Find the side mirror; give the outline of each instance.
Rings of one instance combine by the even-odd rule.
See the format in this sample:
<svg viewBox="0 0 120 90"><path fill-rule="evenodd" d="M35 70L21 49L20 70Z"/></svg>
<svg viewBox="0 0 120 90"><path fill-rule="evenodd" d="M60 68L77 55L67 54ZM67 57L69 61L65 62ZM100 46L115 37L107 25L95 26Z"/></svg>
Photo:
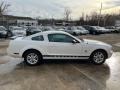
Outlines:
<svg viewBox="0 0 120 90"><path fill-rule="evenodd" d="M74 44L79 43L75 40L73 40L72 43Z"/></svg>

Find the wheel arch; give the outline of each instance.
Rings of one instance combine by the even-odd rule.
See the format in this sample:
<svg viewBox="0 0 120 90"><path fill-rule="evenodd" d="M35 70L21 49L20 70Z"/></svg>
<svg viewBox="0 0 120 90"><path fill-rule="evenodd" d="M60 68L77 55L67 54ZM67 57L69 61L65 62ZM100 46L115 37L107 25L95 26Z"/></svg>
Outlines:
<svg viewBox="0 0 120 90"><path fill-rule="evenodd" d="M31 51L35 51L38 52L42 57L42 54L39 50L32 48L26 50L22 53L22 57L24 57L27 52Z"/></svg>
<svg viewBox="0 0 120 90"><path fill-rule="evenodd" d="M106 55L106 60L108 58L108 54L106 50L104 49L98 49L94 50L91 54L90 57L91 59L92 54L97 51L101 51L105 53Z"/></svg>

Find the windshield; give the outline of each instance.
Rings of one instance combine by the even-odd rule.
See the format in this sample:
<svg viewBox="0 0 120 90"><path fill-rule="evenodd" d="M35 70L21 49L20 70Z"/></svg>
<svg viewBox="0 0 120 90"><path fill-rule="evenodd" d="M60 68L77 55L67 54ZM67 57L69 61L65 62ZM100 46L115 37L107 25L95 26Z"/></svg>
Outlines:
<svg viewBox="0 0 120 90"><path fill-rule="evenodd" d="M77 29L82 30L86 30L82 27L77 27Z"/></svg>
<svg viewBox="0 0 120 90"><path fill-rule="evenodd" d="M6 29L7 28L1 27L0 26L0 31L5 31Z"/></svg>
<svg viewBox="0 0 120 90"><path fill-rule="evenodd" d="M98 30L101 29L106 29L104 27L94 26L93 27Z"/></svg>
<svg viewBox="0 0 120 90"><path fill-rule="evenodd" d="M71 27L72 30L76 30L78 28L74 27Z"/></svg>

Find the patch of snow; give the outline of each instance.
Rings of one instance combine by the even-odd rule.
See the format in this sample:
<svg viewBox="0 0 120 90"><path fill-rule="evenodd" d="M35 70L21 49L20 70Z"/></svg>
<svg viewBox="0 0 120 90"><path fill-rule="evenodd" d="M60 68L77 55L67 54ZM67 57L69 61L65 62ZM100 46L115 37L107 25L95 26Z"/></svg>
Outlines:
<svg viewBox="0 0 120 90"><path fill-rule="evenodd" d="M5 56L1 57L1 58L0 62L2 62L0 65L0 74L4 74L9 73L16 68L16 65L20 64L22 61L22 59L9 57L10 56Z"/></svg>

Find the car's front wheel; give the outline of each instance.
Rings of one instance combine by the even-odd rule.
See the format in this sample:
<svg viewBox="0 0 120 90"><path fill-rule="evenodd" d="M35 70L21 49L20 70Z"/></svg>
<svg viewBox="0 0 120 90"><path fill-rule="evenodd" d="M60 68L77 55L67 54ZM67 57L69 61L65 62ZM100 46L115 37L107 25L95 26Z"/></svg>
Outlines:
<svg viewBox="0 0 120 90"><path fill-rule="evenodd" d="M7 36L7 37L11 37L12 35L12 33L8 33Z"/></svg>
<svg viewBox="0 0 120 90"><path fill-rule="evenodd" d="M97 64L95 65L100 65L104 63L106 59L107 56L105 52L101 50L99 50L94 52L93 52L90 59L91 59L92 63Z"/></svg>
<svg viewBox="0 0 120 90"><path fill-rule="evenodd" d="M27 65L34 66L39 65L42 61L42 55L40 55L40 53L36 51L32 50L34 51L31 50L31 51L26 52L24 56L24 60Z"/></svg>

